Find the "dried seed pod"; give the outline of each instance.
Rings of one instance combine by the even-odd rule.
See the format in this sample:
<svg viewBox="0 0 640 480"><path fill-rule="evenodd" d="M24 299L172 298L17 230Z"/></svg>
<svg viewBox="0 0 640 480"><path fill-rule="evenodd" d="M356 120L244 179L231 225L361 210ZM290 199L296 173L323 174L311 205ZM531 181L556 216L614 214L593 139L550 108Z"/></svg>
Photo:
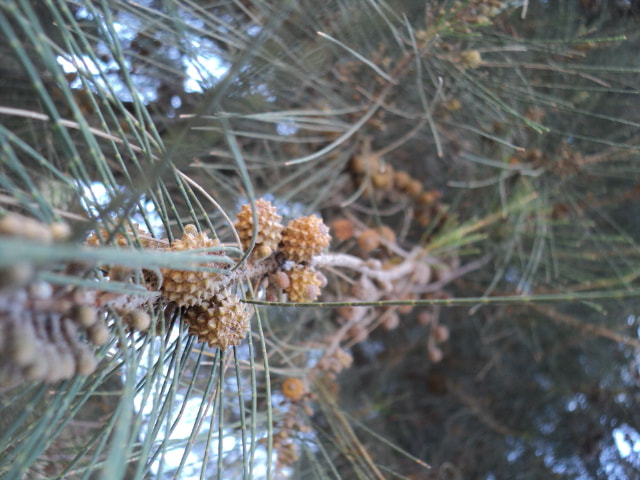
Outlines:
<svg viewBox="0 0 640 480"><path fill-rule="evenodd" d="M102 322L98 321L91 326L87 331L87 335L89 340L95 345L100 346L106 344L109 338L109 331L106 325Z"/></svg>
<svg viewBox="0 0 640 480"><path fill-rule="evenodd" d="M394 171L390 165L385 165L384 169L380 169L371 175L371 182L374 187L381 190L389 190L393 187L394 179Z"/></svg>
<svg viewBox="0 0 640 480"><path fill-rule="evenodd" d="M225 350L230 346L240 344L245 337L250 328L249 319L251 313L236 295L222 294L216 294L209 300L187 310L184 320L189 324L189 333L196 336L200 342L208 343L210 347Z"/></svg>
<svg viewBox="0 0 640 480"><path fill-rule="evenodd" d="M362 154L354 156L351 160L349 166L350 170L354 173L360 175L370 172L372 173L378 171L380 164L380 159L378 155L370 153L366 154Z"/></svg>
<svg viewBox="0 0 640 480"><path fill-rule="evenodd" d="M360 249L365 253L369 253L373 251L380 246L380 236L378 232L374 229L366 229L358 235L357 241Z"/></svg>
<svg viewBox="0 0 640 480"><path fill-rule="evenodd" d="M322 281L315 270L309 267L296 267L287 272L290 282L289 287L284 290L287 294L291 302L302 303L313 302L318 298L321 292L321 287Z"/></svg>
<svg viewBox="0 0 640 480"><path fill-rule="evenodd" d="M289 377L283 381L281 388L282 388L282 392L286 398L293 402L300 400L305 395L306 391L305 385L299 378Z"/></svg>
<svg viewBox="0 0 640 480"><path fill-rule="evenodd" d="M331 228L333 232L333 237L340 241L344 241L348 240L352 238L354 234L354 227L353 223L349 220L345 218L335 219L331 224Z"/></svg>
<svg viewBox="0 0 640 480"><path fill-rule="evenodd" d="M282 246L281 250L287 259L297 262L305 262L311 260L312 257L319 254L330 245L331 238L328 228L319 217L314 214L310 216L297 218L290 221L283 231L282 236Z"/></svg>
<svg viewBox="0 0 640 480"><path fill-rule="evenodd" d="M450 332L447 326L441 325L435 325L432 329L432 334L434 339L437 343L441 343L445 342L450 338Z"/></svg>
<svg viewBox="0 0 640 480"><path fill-rule="evenodd" d="M152 321L150 316L148 313L141 310L133 310L125 312L122 316L123 320L134 330L141 332L145 332L150 328Z"/></svg>
<svg viewBox="0 0 640 480"><path fill-rule="evenodd" d="M92 326L97 322L98 318L96 309L92 307L85 305L76 305L72 310L71 314L71 318L80 326L84 328L88 328Z"/></svg>
<svg viewBox="0 0 640 480"><path fill-rule="evenodd" d="M259 259L265 259L277 250L282 237L282 231L284 227L281 223L282 217L277 214L277 209L270 202L263 199L258 199L255 203L255 207L258 221L256 241L253 253L254 258ZM235 227L238 232L243 248L246 249L250 246L253 234L253 215L251 205L246 204L241 207L241 211L238 213Z"/></svg>
<svg viewBox="0 0 640 480"><path fill-rule="evenodd" d="M403 171L395 171L393 179L394 185L395 188L401 191L405 190L411 181L411 177L407 172Z"/></svg>
<svg viewBox="0 0 640 480"><path fill-rule="evenodd" d="M271 275L270 280L275 285L279 288L283 290L289 288L290 284L290 280L288 275L283 271L278 271Z"/></svg>
<svg viewBox="0 0 640 480"><path fill-rule="evenodd" d="M403 190L403 192L413 198L418 198L423 191L423 187L422 183L418 180L410 180Z"/></svg>

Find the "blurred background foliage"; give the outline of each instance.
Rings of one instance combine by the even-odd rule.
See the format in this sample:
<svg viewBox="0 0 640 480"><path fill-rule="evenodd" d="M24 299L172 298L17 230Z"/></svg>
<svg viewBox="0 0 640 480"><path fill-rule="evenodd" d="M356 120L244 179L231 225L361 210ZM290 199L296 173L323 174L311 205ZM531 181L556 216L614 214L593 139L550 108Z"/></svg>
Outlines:
<svg viewBox="0 0 640 480"><path fill-rule="evenodd" d="M436 298L479 298L477 307L417 306L393 329L379 328L342 345L354 362L337 376L309 376L337 325L334 309L259 308L248 343L223 353L197 345L179 321L180 312L155 311L160 336L127 333L111 312L112 340L97 351L101 362L96 374L51 385L26 383L2 390L0 401L0 478L198 478L631 479L640 476L638 321L635 293L640 269L639 229L640 5L635 1L453 1L161 0L117 1L11 0L0 5L0 210L17 210L45 222L64 218L73 226L73 246L99 225L114 234L134 220L158 238L178 236L184 224L195 223L230 241L229 225L222 212L233 218L241 203L268 195L287 218L319 211L327 224L345 215L362 226L391 226L402 248L420 247L452 268L480 260L480 266L433 293ZM45 279L72 257L28 245L22 252ZM388 188L384 173L405 171L434 202ZM564 295L564 301L482 305L481 296ZM302 403L289 401L280 390L286 377L305 378L310 392ZM433 354L433 323L418 320L423 315L448 328L439 356ZM0 238L0 261L3 268L17 262L15 246ZM326 300L346 300L338 275L330 275ZM597 292L608 299L575 301L573 293ZM113 262L113 252L96 250L96 264ZM354 251L353 241L334 241L333 251ZM97 280L87 272L80 279L90 286Z"/></svg>

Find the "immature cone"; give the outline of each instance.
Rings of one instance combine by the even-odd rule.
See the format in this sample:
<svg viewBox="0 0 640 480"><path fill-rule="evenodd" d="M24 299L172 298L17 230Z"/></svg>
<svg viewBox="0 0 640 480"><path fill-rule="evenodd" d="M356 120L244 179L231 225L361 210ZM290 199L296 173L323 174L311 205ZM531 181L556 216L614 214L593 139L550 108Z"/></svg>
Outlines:
<svg viewBox="0 0 640 480"><path fill-rule="evenodd" d="M403 171L395 171L393 180L394 182L394 187L399 190L403 190L407 188L407 187L411 181L411 177L407 172Z"/></svg>
<svg viewBox="0 0 640 480"><path fill-rule="evenodd" d="M333 221L331 225L333 232L333 237L340 241L348 240L352 238L354 234L354 227L353 223L349 220L345 218L340 218Z"/></svg>
<svg viewBox="0 0 640 480"><path fill-rule="evenodd" d="M292 377L287 377L282 384L282 391L285 397L291 401L295 402L301 399L305 395L306 391L304 384L300 379Z"/></svg>
<svg viewBox="0 0 640 480"><path fill-rule="evenodd" d="M249 330L249 320L251 313L240 300L237 295L217 294L212 297L210 301L206 301L194 307L188 309L184 318L189 325L189 333L196 336L200 342L206 343L213 348L217 347L224 351L230 346L240 344Z"/></svg>
<svg viewBox="0 0 640 480"><path fill-rule="evenodd" d="M308 261L315 255L319 254L330 245L331 238L328 227L323 223L322 219L315 215L307 216L291 220L285 228L282 235L282 246L281 250L287 259L292 260L298 263Z"/></svg>
<svg viewBox="0 0 640 480"><path fill-rule="evenodd" d="M482 56L478 50L469 50L461 52L460 57L461 64L465 67L468 67L472 69L476 69L481 65L482 61Z"/></svg>
<svg viewBox="0 0 640 480"><path fill-rule="evenodd" d="M141 332L146 332L150 328L152 321L150 315L146 312L142 310L132 310L121 313L123 319L131 329Z"/></svg>
<svg viewBox="0 0 640 480"><path fill-rule="evenodd" d="M163 279L162 292L165 297L180 306L191 306L199 303L213 295L217 289L217 282L219 275L211 272L162 269ZM218 246L219 241L209 238L206 233L198 233L194 225L187 225L182 238L171 243L170 251L180 251Z"/></svg>
<svg viewBox="0 0 640 480"><path fill-rule="evenodd" d="M253 253L254 257L261 259L267 257L277 250L282 237L282 231L284 227L281 223L282 217L277 214L276 208L268 201L259 198L255 203L258 223L256 240ZM238 213L235 227L238 232L243 248L246 249L250 246L253 234L253 217L251 205L246 204L241 207L241 211Z"/></svg>
<svg viewBox="0 0 640 480"><path fill-rule="evenodd" d="M319 297L323 282L321 277L314 269L307 267L297 267L287 272L290 283L288 287L284 289L287 294L290 301L296 303L302 303L313 302Z"/></svg>
<svg viewBox="0 0 640 480"><path fill-rule="evenodd" d="M358 245L361 250L365 253L369 253L379 247L380 241L380 235L378 231L374 229L367 229L360 233L357 239Z"/></svg>
<svg viewBox="0 0 640 480"><path fill-rule="evenodd" d="M394 171L390 165L386 165L384 169L380 169L374 173L371 178L372 185L376 188L383 190L388 190L392 188L394 183Z"/></svg>
<svg viewBox="0 0 640 480"><path fill-rule="evenodd" d="M423 185L419 180L413 179L408 182L401 191L414 198L417 198L423 191Z"/></svg>
<svg viewBox="0 0 640 480"><path fill-rule="evenodd" d="M380 158L377 154L368 153L354 156L351 160L349 166L352 172L358 174L364 174L368 172L374 173L379 169L380 163Z"/></svg>

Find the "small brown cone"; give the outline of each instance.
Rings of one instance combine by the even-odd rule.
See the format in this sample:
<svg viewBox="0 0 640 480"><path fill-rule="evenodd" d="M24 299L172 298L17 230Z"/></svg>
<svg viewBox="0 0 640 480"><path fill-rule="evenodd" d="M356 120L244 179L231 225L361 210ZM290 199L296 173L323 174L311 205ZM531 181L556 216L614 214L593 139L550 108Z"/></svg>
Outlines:
<svg viewBox="0 0 640 480"><path fill-rule="evenodd" d="M287 272L290 282L289 286L283 290L288 294L290 302L301 303L306 303L315 301L319 297L321 290L322 280L314 269L307 267L297 267Z"/></svg>
<svg viewBox="0 0 640 480"><path fill-rule="evenodd" d="M255 207L258 221L256 241L253 253L254 258L262 259L267 257L277 250L282 237L283 224L281 223L282 217L277 214L277 209L270 202L263 199L258 199L255 203ZM244 250L250 247L253 236L253 215L251 205L246 204L241 207L241 211L238 213L235 225Z"/></svg>
<svg viewBox="0 0 640 480"><path fill-rule="evenodd" d="M283 231L281 251L288 260L292 260L297 263L309 261L314 256L319 254L330 245L331 238L328 227L323 223L322 219L315 215L305 217L301 217L290 221Z"/></svg>
<svg viewBox="0 0 640 480"><path fill-rule="evenodd" d="M230 346L239 345L245 337L250 327L249 320L251 313L236 295L218 294L212 297L210 301L206 301L187 310L184 320L189 324L189 333L196 336L200 342L206 343L213 348L217 347L224 351Z"/></svg>
<svg viewBox="0 0 640 480"><path fill-rule="evenodd" d="M217 282L219 275L212 272L175 270L171 269L162 269L163 281L161 291L166 298L180 306L192 306L212 296L218 288ZM219 242L208 237L206 233L198 233L194 225L187 225L182 238L171 243L170 251L180 251L218 246ZM215 266L212 262L209 266ZM203 254L203 259L207 258Z"/></svg>

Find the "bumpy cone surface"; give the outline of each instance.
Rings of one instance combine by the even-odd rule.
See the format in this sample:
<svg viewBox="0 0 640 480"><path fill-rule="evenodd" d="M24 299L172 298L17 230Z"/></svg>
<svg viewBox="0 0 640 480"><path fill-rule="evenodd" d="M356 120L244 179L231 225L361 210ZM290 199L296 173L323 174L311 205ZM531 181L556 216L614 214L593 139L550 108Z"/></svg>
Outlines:
<svg viewBox="0 0 640 480"><path fill-rule="evenodd" d="M236 295L217 294L213 296L210 300L189 309L184 317L189 325L189 333L196 336L200 342L207 343L211 347L217 347L224 350L233 345L239 345L245 337L249 329L249 320L251 313Z"/></svg>
<svg viewBox="0 0 640 480"><path fill-rule="evenodd" d="M162 269L163 279L162 289L163 296L181 306L192 306L201 303L204 299L208 299L216 292L219 275L211 272L174 270L170 269ZM198 233L194 225L187 225L182 238L171 243L170 251L180 251L218 246L219 242L208 237L207 233Z"/></svg>
<svg viewBox="0 0 640 480"><path fill-rule="evenodd" d="M323 283L322 279L316 271L308 267L297 267L287 272L290 282L289 286L284 290L287 294L291 302L302 303L313 302L319 297Z"/></svg>
<svg viewBox="0 0 640 480"><path fill-rule="evenodd" d="M256 258L265 258L277 250L282 237L282 231L284 227L281 223L282 217L277 214L276 208L268 201L262 199L258 199L255 204L257 215L258 224L256 241L253 253ZM235 225L244 249L249 248L253 234L253 218L251 205L247 204L241 207L241 211L238 213Z"/></svg>
<svg viewBox="0 0 640 480"><path fill-rule="evenodd" d="M283 231L282 244L281 250L287 259L297 262L303 262L311 260L312 257L319 254L330 245L331 237L329 233L329 228L323 223L322 219L314 215L303 217L291 220Z"/></svg>

